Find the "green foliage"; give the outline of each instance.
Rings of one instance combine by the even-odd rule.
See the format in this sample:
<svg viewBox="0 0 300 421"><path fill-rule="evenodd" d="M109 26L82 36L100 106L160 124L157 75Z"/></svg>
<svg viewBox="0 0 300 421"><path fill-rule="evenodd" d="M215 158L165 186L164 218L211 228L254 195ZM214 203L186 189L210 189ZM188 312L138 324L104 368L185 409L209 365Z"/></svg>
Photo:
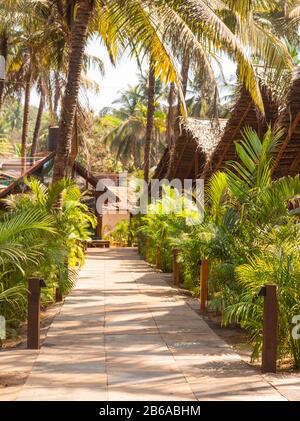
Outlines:
<svg viewBox="0 0 300 421"><path fill-rule="evenodd" d="M1 201L6 208L0 219L0 314L4 315L7 320L14 319L22 320L26 318L27 288L27 281L29 277L39 277L45 280L47 287L42 290L42 304L53 301L55 288L59 287L63 294L67 294L74 284L78 269L84 263L84 255L82 241L89 239L88 230L95 225L94 217L88 210L87 206L82 203L82 196L79 189L69 180L62 180L48 188L34 179L25 182L30 189L30 193L11 196Z"/></svg>
<svg viewBox="0 0 300 421"><path fill-rule="evenodd" d="M21 147L22 125L23 105L21 105L19 101L9 98L4 103L0 117L0 154L21 156L20 151ZM42 119L38 145L40 150L45 150L49 124L49 116L47 112L44 112ZM33 106L30 106L29 117L29 138L32 139L37 113L37 107ZM31 144L29 140L28 151L30 151Z"/></svg>
<svg viewBox="0 0 300 421"><path fill-rule="evenodd" d="M199 259L208 259L210 263L209 284L210 307L222 313L224 326L235 322L250 332L253 349L253 360L259 356L262 346L262 333L263 299L257 295L263 285L271 283L277 285L279 310L278 343L279 356L291 358L296 368L300 368L300 343L292 338L293 317L300 314L300 267L299 260L300 238L300 227L297 215L288 211L288 203L300 194L300 176L282 178L278 180L272 180L271 173L274 153L282 136L282 130L272 132L269 128L262 142L252 128L245 128L242 140L235 144L239 160L235 162L228 162L226 170L215 173L206 185L206 198L204 219L198 224L191 226L185 223L181 215L174 211L174 200L178 203L175 191L163 210L163 198L154 205L149 206L149 214L143 218L143 225L141 230L151 243L150 261L154 262L156 250L159 254L163 270L170 270L171 252L175 244L180 250L180 263L185 285L195 293L199 295Z"/></svg>
<svg viewBox="0 0 300 421"><path fill-rule="evenodd" d="M159 267L164 271L169 271L172 266L172 250L177 244L179 235L186 230L188 230L188 223L189 219L195 220L197 213L195 206L192 201L182 197L176 190L169 187L163 186L163 193L162 198L158 200L153 204L149 205L147 215L141 218L141 223L140 232L150 241L149 254L149 261L152 263L157 262L157 257L159 257Z"/></svg>
<svg viewBox="0 0 300 421"><path fill-rule="evenodd" d="M114 245L121 246L132 246L134 242L135 243L136 243L137 237L137 224L135 220L131 219L130 221L126 220L125 220L118 222L114 230L110 231L109 232L106 236L106 238L110 240Z"/></svg>
<svg viewBox="0 0 300 421"><path fill-rule="evenodd" d="M118 104L118 108L114 108L103 111L111 113L100 118L99 124L102 129L103 137L107 150L116 160L121 162L126 168L135 169L139 169L143 168L143 159L147 119L147 105L148 101L147 92L147 78L141 75L139 84L133 87L129 86L127 90L120 92L120 97L113 103ZM155 101L154 124L153 137L151 147L151 165L156 163L163 152L165 147L166 115L166 108L161 101L165 95L165 89L160 80L157 78L155 88Z"/></svg>

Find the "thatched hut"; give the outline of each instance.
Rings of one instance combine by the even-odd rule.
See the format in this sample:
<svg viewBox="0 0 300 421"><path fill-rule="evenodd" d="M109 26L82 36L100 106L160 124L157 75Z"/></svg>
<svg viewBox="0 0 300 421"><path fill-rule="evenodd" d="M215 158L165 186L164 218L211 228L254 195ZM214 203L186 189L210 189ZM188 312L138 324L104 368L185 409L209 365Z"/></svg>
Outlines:
<svg viewBox="0 0 300 421"><path fill-rule="evenodd" d="M256 130L261 138L267 130L268 125L274 126L278 118L278 104L271 92L265 85L262 85L261 90L265 112L264 117L257 108L247 90L243 87L240 88L237 99L220 141L217 145L210 157L205 164L201 176L206 178L223 166L226 161L238 159L237 158L235 146L235 141L242 139L242 131L244 127L249 126Z"/></svg>
<svg viewBox="0 0 300 421"><path fill-rule="evenodd" d="M300 173L300 71L299 69L294 78L287 96L286 106L285 106L280 114L277 126L285 129L285 133L281 144L278 150L274 166L273 167L273 175L276 177L280 177L290 175L295 175Z"/></svg>
<svg viewBox="0 0 300 421"><path fill-rule="evenodd" d="M219 120L219 124L214 124L210 121L212 120L189 118L182 123L181 134L177 139L172 152L167 148L155 171L154 179L160 179L167 178L171 180L176 178L181 180L188 179L196 180L203 170L205 163L210 157L210 155L218 143L223 129L227 121L223 119Z"/></svg>

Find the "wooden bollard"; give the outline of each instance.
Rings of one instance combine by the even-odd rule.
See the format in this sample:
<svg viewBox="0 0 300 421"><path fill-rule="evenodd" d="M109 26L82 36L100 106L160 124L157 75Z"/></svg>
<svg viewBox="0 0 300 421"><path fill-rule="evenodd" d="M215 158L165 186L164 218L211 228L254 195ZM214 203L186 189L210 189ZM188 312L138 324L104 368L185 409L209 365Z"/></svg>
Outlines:
<svg viewBox="0 0 300 421"><path fill-rule="evenodd" d="M180 283L180 273L178 260L179 250L178 248L174 248L173 251L173 277L174 285L178 287L179 287Z"/></svg>
<svg viewBox="0 0 300 421"><path fill-rule="evenodd" d="M28 297L28 312L27 335L27 349L40 349L40 292L41 288L47 286L42 279L34 278L30 278L28 281L28 288L29 292Z"/></svg>
<svg viewBox="0 0 300 421"><path fill-rule="evenodd" d="M55 302L62 302L63 298L63 296L60 288L58 286L55 291Z"/></svg>
<svg viewBox="0 0 300 421"><path fill-rule="evenodd" d="M156 263L156 269L159 270L161 269L161 264L159 250L157 246L156 249L155 253Z"/></svg>
<svg viewBox="0 0 300 421"><path fill-rule="evenodd" d="M148 238L146 238L145 245L146 250L145 251L145 260L148 261L149 261L150 244L150 239Z"/></svg>
<svg viewBox="0 0 300 421"><path fill-rule="evenodd" d="M277 285L265 285L260 291L259 295L264 297L263 329L263 337L262 360L262 365L261 369L262 373L276 373L277 351L277 341L278 319L277 291Z"/></svg>
<svg viewBox="0 0 300 421"><path fill-rule="evenodd" d="M208 298L208 277L209 271L208 260L204 259L202 261L201 259L200 274L200 311L203 315L206 311Z"/></svg>
<svg viewBox="0 0 300 421"><path fill-rule="evenodd" d="M97 223L95 232L96 236L98 239L102 239L103 223L103 215L101 214L97 214Z"/></svg>

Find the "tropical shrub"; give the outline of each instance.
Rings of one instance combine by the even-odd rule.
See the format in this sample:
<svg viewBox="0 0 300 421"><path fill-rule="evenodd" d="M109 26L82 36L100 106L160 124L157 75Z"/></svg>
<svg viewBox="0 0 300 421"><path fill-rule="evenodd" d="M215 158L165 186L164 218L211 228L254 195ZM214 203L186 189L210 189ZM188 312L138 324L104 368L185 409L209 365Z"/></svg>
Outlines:
<svg viewBox="0 0 300 421"><path fill-rule="evenodd" d="M223 324L237 323L249 331L253 347L253 359L259 356L262 346L262 327L263 299L257 295L263 285L270 283L277 284L279 315L279 357L291 357L295 367L300 368L300 343L292 337L293 317L300 314L300 288L299 265L300 229L297 213L289 211L288 203L300 194L300 176L289 177L273 180L271 171L274 160L274 153L280 142L282 130L272 132L269 128L262 141L252 128L245 128L242 140L236 143L236 151L240 161L227 163L224 170L216 172L208 181L206 187L206 198L204 218L200 223L190 226L184 223L179 216L161 211L161 200L155 206L156 213L149 213L144 219L142 230L151 241L152 250L159 249L163 262L168 262L163 269L170 269L171 249L176 244L180 250L180 260L185 286L199 294L199 259L208 259L210 263L209 288L210 308L219 311L222 315Z"/></svg>
<svg viewBox="0 0 300 421"><path fill-rule="evenodd" d="M42 303L46 304L53 301L55 291L57 287L66 295L74 283L78 269L84 263L84 255L82 241L87 240L89 227L95 225L94 215L90 213L87 207L82 201L82 196L80 191L71 180L62 180L48 188L33 178L29 181L25 181L30 191L26 194L14 195L2 200L5 210L0 218L0 265L1 269L0 288L0 314L6 317L7 321L15 319L22 320L26 319L27 301L27 281L29 277L39 277L45 280L47 287L42 289Z"/></svg>
<svg viewBox="0 0 300 421"><path fill-rule="evenodd" d="M170 271L172 267L172 249L177 245L179 236L181 232L189 231L189 227L192 226L191 221L195 223L198 215L196 206L191 199L184 197L176 190L168 186L163 186L163 191L162 198L157 200L148 206L147 214L141 218L141 226L139 230L149 242L148 257L150 263L156 263L158 267L164 271Z"/></svg>
<svg viewBox="0 0 300 421"><path fill-rule="evenodd" d="M126 220L121 221L117 223L115 229L109 232L106 236L106 238L110 240L113 245L125 247L128 246L132 246L132 244L136 242L137 231L136 230L136 225L135 221L131 219L130 221Z"/></svg>

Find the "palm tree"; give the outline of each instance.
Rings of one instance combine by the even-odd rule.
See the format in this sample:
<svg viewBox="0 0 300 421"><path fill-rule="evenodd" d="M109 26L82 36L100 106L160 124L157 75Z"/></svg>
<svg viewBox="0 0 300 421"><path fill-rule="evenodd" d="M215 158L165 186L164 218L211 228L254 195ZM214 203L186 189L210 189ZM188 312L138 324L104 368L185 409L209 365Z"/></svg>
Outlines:
<svg viewBox="0 0 300 421"><path fill-rule="evenodd" d="M174 135L172 139L167 139L168 141L169 149L170 153L170 157L168 169L166 176L168 178L170 174L171 168L171 164L173 161L175 150L175 145L176 141L180 134L180 119L182 116L182 112L181 99L179 94L178 99L176 113L174 117ZM181 77L182 91L182 95L185 102L187 93L188 81L189 73L191 60L190 55L190 51L188 50L183 52L182 62ZM173 112L170 109L169 112Z"/></svg>
<svg viewBox="0 0 300 421"><path fill-rule="evenodd" d="M32 73L31 66L29 66L28 72L26 76L25 84L24 103L23 121L22 132L21 146L22 168L22 173L24 173L26 169L26 163L27 145L28 137L29 121L30 101L30 97L32 85Z"/></svg>
<svg viewBox="0 0 300 421"><path fill-rule="evenodd" d="M173 81L170 85L170 87L168 97L168 109L167 120L166 127L167 125L166 133L166 137L168 144L169 149L171 148L175 139L175 130L174 130L176 122L175 111L176 91L176 87Z"/></svg>
<svg viewBox="0 0 300 421"><path fill-rule="evenodd" d="M72 25L71 36L71 48L68 69L68 77L62 104L62 108L59 127L60 127L57 151L54 167L53 177L53 181L57 181L67 175L69 155L70 154L75 115L77 105L81 71L83 67L84 52L87 39L88 27L94 6L94 0L78 0L76 15Z"/></svg>
<svg viewBox="0 0 300 421"><path fill-rule="evenodd" d="M66 175L66 164L69 155L79 86L80 72L82 68L83 53L88 34L90 20L95 27L97 19L101 19L98 23L98 31L104 40L111 54L115 54L118 39L123 45L129 41L137 51L147 50L156 64L156 73L165 76L167 80L179 82L171 52L167 45L168 40L174 40L175 29L182 35L176 39L177 45L192 45L191 55L205 56L204 48L199 39L219 47L221 45L224 50L235 56L239 64L240 73L242 79L258 104L262 104L261 98L255 78L251 62L235 36L218 15L218 8L214 10L208 6L205 1L197 2L190 0L184 3L178 0L135 1L115 0L103 0L100 8L98 2L77 0L76 16L72 25L71 46L68 74L68 80L63 101L60 123L60 134L54 170L54 180ZM220 6L224 9L225 5L220 2Z"/></svg>
<svg viewBox="0 0 300 421"><path fill-rule="evenodd" d="M147 72L147 76L139 75L139 84L133 87L129 86L127 90L120 92L120 97L113 103L119 106L115 109L104 110L107 116L100 118L101 124L110 123L111 129L103 133L103 142L108 146L110 151L123 165L138 169L144 169L145 165L145 148L147 128L148 102L148 85L149 75ZM154 100L153 104L154 108L151 136L149 146L149 167L156 163L159 155L163 151L165 144L165 108L161 100L165 98L165 90L164 86L159 79L155 79L154 90Z"/></svg>
<svg viewBox="0 0 300 421"><path fill-rule="evenodd" d="M147 184L149 181L150 154L152 137L154 125L155 101L155 61L151 55L150 60L149 67L148 88L147 111L147 120L145 140L144 159L144 180Z"/></svg>
<svg viewBox="0 0 300 421"><path fill-rule="evenodd" d="M8 38L8 35L6 29L2 29L2 31L0 35L0 57L1 55L4 59L6 63L7 60ZM0 113L2 108L3 103L4 89L5 85L5 81L4 79L0 79Z"/></svg>
<svg viewBox="0 0 300 421"><path fill-rule="evenodd" d="M43 46L44 46L45 16L41 13L40 6L43 2L36 0L29 2L24 2L20 1L18 4L16 19L11 19L10 23L14 31L14 38L10 45L9 54L7 64L7 75L8 95L16 92L21 93L23 90L24 96L24 106L21 143L22 171L24 173L26 166L26 160L28 140L30 101L32 89L35 83L43 78L46 69L48 70L51 62L50 58L51 54L48 50L44 51ZM35 133L38 134L39 128L39 122L38 120Z"/></svg>
<svg viewBox="0 0 300 421"><path fill-rule="evenodd" d="M40 88L40 99L36 121L33 134L30 157L34 157L35 156L37 149L38 140L41 126L42 118L45 102L45 91L42 80L41 79L39 84Z"/></svg>

